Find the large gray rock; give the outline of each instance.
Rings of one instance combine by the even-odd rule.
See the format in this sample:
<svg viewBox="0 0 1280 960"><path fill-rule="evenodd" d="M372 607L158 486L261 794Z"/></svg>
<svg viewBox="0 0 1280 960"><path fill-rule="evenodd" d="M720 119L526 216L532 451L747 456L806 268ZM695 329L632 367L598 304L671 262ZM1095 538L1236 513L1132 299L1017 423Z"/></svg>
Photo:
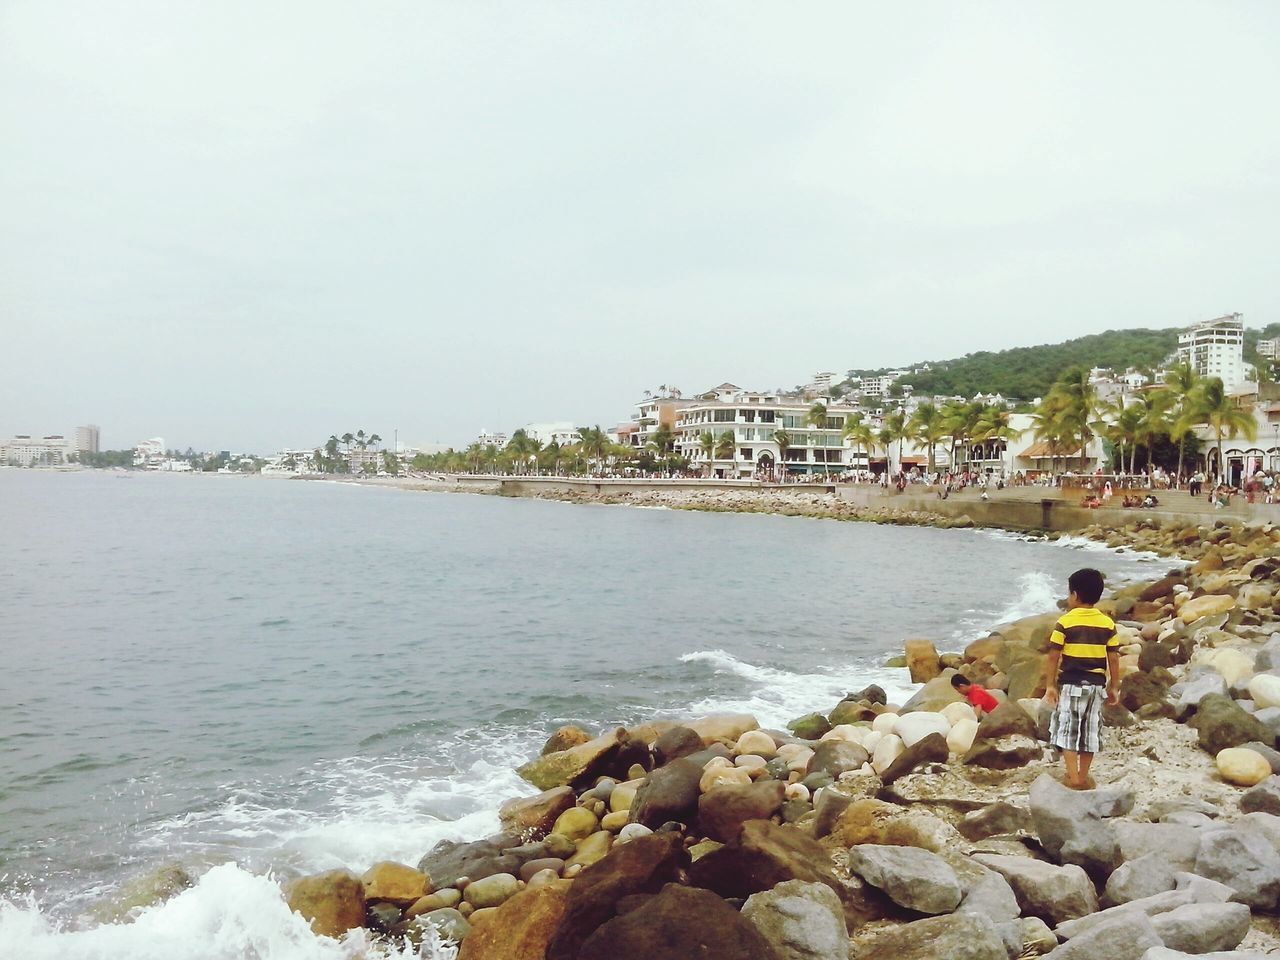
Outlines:
<svg viewBox="0 0 1280 960"><path fill-rule="evenodd" d="M1267 727L1243 709L1227 695L1211 694L1203 698L1189 724L1197 729L1200 746L1214 755L1226 748L1235 747L1254 740L1265 742L1270 735Z"/></svg>
<svg viewBox="0 0 1280 960"><path fill-rule="evenodd" d="M967 857L953 857L949 860L965 893L956 912L981 914L997 922L1017 920L1021 911L1012 889L1003 876Z"/></svg>
<svg viewBox="0 0 1280 960"><path fill-rule="evenodd" d="M814 803L815 817L813 823L814 836L819 839L827 836L831 833L840 817L851 804L853 798L828 787L819 792Z"/></svg>
<svg viewBox="0 0 1280 960"><path fill-rule="evenodd" d="M1214 671L1197 678L1180 684L1175 684L1171 691L1178 699L1175 705L1180 716L1196 709L1205 697L1211 695L1226 696L1228 691L1225 679Z"/></svg>
<svg viewBox="0 0 1280 960"><path fill-rule="evenodd" d="M654 829L669 821L692 823L697 813L700 794L699 783L703 772L701 766L687 757L675 760L651 773L637 790L630 808L630 821Z"/></svg>
<svg viewBox="0 0 1280 960"><path fill-rule="evenodd" d="M1120 864L1120 850L1113 826L1104 819L1132 810L1134 793L1114 788L1088 791L1074 791L1064 786L1048 774L1043 774L1032 784L1029 794L1029 804L1033 822L1044 849L1059 862L1076 864L1097 875L1108 875Z"/></svg>
<svg viewBox="0 0 1280 960"><path fill-rule="evenodd" d="M838 779L842 773L860 770L869 758L867 751L857 744L841 740L829 740L818 743L814 748L814 753L808 765L807 772L826 771L833 779Z"/></svg>
<svg viewBox="0 0 1280 960"><path fill-rule="evenodd" d="M1176 891L1172 890L1064 922L1056 927L1054 932L1063 940L1070 940L1088 933L1094 929L1128 913L1140 913L1147 916L1155 916L1196 902L1196 897L1190 890Z"/></svg>
<svg viewBox="0 0 1280 960"><path fill-rule="evenodd" d="M1231 902L1235 896L1234 889L1222 883L1187 872L1176 874L1176 890L1190 890L1196 902Z"/></svg>
<svg viewBox="0 0 1280 960"><path fill-rule="evenodd" d="M962 891L955 872L942 857L928 851L913 847L870 844L860 844L849 849L848 860L850 869L872 885L881 890L898 905L925 914L940 914L953 912L961 901Z"/></svg>
<svg viewBox="0 0 1280 960"><path fill-rule="evenodd" d="M500 873L516 875L521 865L520 857L503 853L504 847L513 847L519 842L510 836L467 842L441 840L418 862L418 869L430 877L434 888L439 889L453 886L459 877L466 877L476 880Z"/></svg>
<svg viewBox="0 0 1280 960"><path fill-rule="evenodd" d="M959 832L969 840L978 841L992 836L1029 832L1034 828L1029 810L1024 807L1004 801L998 801L983 808L967 813L958 826Z"/></svg>
<svg viewBox="0 0 1280 960"><path fill-rule="evenodd" d="M773 948L779 960L827 960L845 955L848 949L848 934L842 904L834 892L825 884L791 880L779 884L771 890L754 894L744 904L741 914Z"/></svg>
<svg viewBox="0 0 1280 960"><path fill-rule="evenodd" d="M1106 883L1103 902L1108 905L1119 905L1174 890L1176 886L1176 877L1181 870L1159 851L1146 854L1134 860L1124 862L1111 874Z"/></svg>
<svg viewBox="0 0 1280 960"><path fill-rule="evenodd" d="M1195 955L1163 947L1153 947L1144 954L1140 960L1274 960L1274 955L1266 955L1250 951L1215 952L1207 954Z"/></svg>
<svg viewBox="0 0 1280 960"><path fill-rule="evenodd" d="M767 819L780 811L783 804L785 785L779 781L764 780L744 785L722 785L702 795L698 802L698 827L705 836L718 842L728 842L736 838L746 820Z"/></svg>
<svg viewBox="0 0 1280 960"><path fill-rule="evenodd" d="M1024 915L1038 916L1052 926L1093 913L1098 909L1098 903L1094 886L1083 869L1075 865L1058 866L1029 858L991 854L975 854L972 859L1002 875L1011 886Z"/></svg>
<svg viewBox="0 0 1280 960"><path fill-rule="evenodd" d="M1153 918L1153 925L1164 946L1193 954L1232 950L1241 943L1250 928L1251 912L1248 906L1238 903L1196 903L1183 906Z"/></svg>
<svg viewBox="0 0 1280 960"><path fill-rule="evenodd" d="M1197 875L1226 884L1236 890L1238 901L1260 909L1273 909L1280 897L1280 857L1271 843L1256 832L1229 829L1204 833L1200 840L1200 848L1194 871Z"/></svg>
<svg viewBox="0 0 1280 960"><path fill-rule="evenodd" d="M947 916L933 917L894 927L886 928L869 937L856 941L849 953L849 960L959 960L1007 960L1008 956L1001 934L992 919L972 914L954 914ZM843 958L843 954L833 954L832 959Z"/></svg>
<svg viewBox="0 0 1280 960"><path fill-rule="evenodd" d="M1045 960L1140 960L1149 948L1163 946L1147 914L1137 911L1127 911L1073 939L1044 955Z"/></svg>
<svg viewBox="0 0 1280 960"><path fill-rule="evenodd" d="M890 765L881 776L882 783L887 786L907 775L926 763L946 763L950 755L948 744L943 735L935 732L924 737L905 749Z"/></svg>
<svg viewBox="0 0 1280 960"><path fill-rule="evenodd" d="M1120 845L1122 858L1127 862L1154 852L1159 853L1180 870L1192 870L1199 849L1200 839L1199 832L1174 824L1153 824L1119 820L1114 824L1117 839Z"/></svg>
<svg viewBox="0 0 1280 960"><path fill-rule="evenodd" d="M1280 777L1273 775L1255 786L1245 791L1239 802L1239 806L1242 813L1262 812L1275 815L1280 813Z"/></svg>

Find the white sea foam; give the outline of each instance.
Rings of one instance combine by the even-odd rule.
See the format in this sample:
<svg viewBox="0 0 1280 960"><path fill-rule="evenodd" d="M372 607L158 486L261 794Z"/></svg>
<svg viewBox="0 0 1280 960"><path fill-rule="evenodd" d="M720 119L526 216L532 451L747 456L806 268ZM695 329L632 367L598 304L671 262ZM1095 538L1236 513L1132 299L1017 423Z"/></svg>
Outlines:
<svg viewBox="0 0 1280 960"><path fill-rule="evenodd" d="M890 700L900 702L915 691L905 670L888 669L868 661L849 663L825 668L819 673L798 673L747 663L720 649L688 653L682 656L680 661L706 663L721 673L731 673L753 682L755 686L741 695L719 694L692 704L687 710L693 714L719 712L744 712L753 714L766 727L781 727L787 722L822 705L836 702L847 693L874 683L882 687Z"/></svg>
<svg viewBox="0 0 1280 960"><path fill-rule="evenodd" d="M30 903L16 903L0 900L0 955L28 960L226 960L409 960L420 957L436 960L455 960L456 950L437 941L425 945L421 954L408 949L399 950L372 941L364 930L354 931L340 941L313 935L305 919L290 912L276 883L270 877L253 875L230 863L211 868L195 885L167 902L142 910L132 923L108 924L85 930L66 929L54 924Z"/></svg>

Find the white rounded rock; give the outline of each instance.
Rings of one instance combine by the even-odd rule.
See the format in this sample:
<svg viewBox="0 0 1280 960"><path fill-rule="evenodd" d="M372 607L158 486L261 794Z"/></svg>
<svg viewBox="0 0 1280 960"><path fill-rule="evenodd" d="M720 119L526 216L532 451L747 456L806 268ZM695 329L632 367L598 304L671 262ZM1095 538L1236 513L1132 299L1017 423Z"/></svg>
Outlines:
<svg viewBox="0 0 1280 960"><path fill-rule="evenodd" d="M791 772L805 773L814 754L813 749L803 748L803 752L794 754L791 758L786 760L787 770Z"/></svg>
<svg viewBox="0 0 1280 960"><path fill-rule="evenodd" d="M1233 686L1253 673L1253 658L1241 650L1228 648L1213 651L1210 662L1214 670L1222 676L1229 686Z"/></svg>
<svg viewBox="0 0 1280 960"><path fill-rule="evenodd" d="M863 739L861 746L870 754L873 753L876 747L886 734L880 731L870 730Z"/></svg>
<svg viewBox="0 0 1280 960"><path fill-rule="evenodd" d="M763 731L752 730L744 733L740 736L734 749L735 755L754 755L769 759L773 758L777 752L777 746L772 737Z"/></svg>
<svg viewBox="0 0 1280 960"><path fill-rule="evenodd" d="M651 829L639 823L629 823L620 830L617 836L616 843L625 843L652 833Z"/></svg>
<svg viewBox="0 0 1280 960"><path fill-rule="evenodd" d="M734 763L736 767L750 770L757 769L762 769L766 767L767 762L763 757L753 754L736 756Z"/></svg>
<svg viewBox="0 0 1280 960"><path fill-rule="evenodd" d="M883 734L892 733L894 725L898 718L898 714L894 713L882 713L873 720L871 728L872 730Z"/></svg>
<svg viewBox="0 0 1280 960"><path fill-rule="evenodd" d="M1259 754L1247 748L1237 747L1223 749L1217 754L1216 763L1220 775L1229 783L1247 787L1254 786L1271 776L1271 768L1269 762Z"/></svg>
<svg viewBox="0 0 1280 960"><path fill-rule="evenodd" d="M834 727L820 738L821 741L838 740L849 742L859 742L862 735L862 728L847 724L842 724Z"/></svg>
<svg viewBox="0 0 1280 960"><path fill-rule="evenodd" d="M972 705L967 702L953 702L944 706L940 712L953 726L963 720L972 720L976 722L977 716Z"/></svg>
<svg viewBox="0 0 1280 960"><path fill-rule="evenodd" d="M945 737L949 732L952 724L940 713L927 712L923 711L901 715L894 726L893 733L903 742L906 747L910 747L931 734L938 733Z"/></svg>
<svg viewBox="0 0 1280 960"><path fill-rule="evenodd" d="M752 781L750 772L745 769L729 766L727 767L716 767L705 770L699 785L701 792L705 793L719 786L728 784L735 785L749 785Z"/></svg>
<svg viewBox="0 0 1280 960"><path fill-rule="evenodd" d="M905 749L903 741L896 735L890 734L883 737L872 756L871 765L874 771L878 774L883 773Z"/></svg>
<svg viewBox="0 0 1280 960"><path fill-rule="evenodd" d="M794 784L788 784L785 789L784 796L786 800L791 801L797 800L806 801L810 799L810 790L802 783L796 783Z"/></svg>
<svg viewBox="0 0 1280 960"><path fill-rule="evenodd" d="M962 719L953 725L946 738L949 751L953 754L962 754L967 752L972 746L978 727L978 721L974 719Z"/></svg>
<svg viewBox="0 0 1280 960"><path fill-rule="evenodd" d="M1249 681L1248 688L1252 698L1259 708L1275 707L1280 706L1280 677L1269 674L1258 674Z"/></svg>

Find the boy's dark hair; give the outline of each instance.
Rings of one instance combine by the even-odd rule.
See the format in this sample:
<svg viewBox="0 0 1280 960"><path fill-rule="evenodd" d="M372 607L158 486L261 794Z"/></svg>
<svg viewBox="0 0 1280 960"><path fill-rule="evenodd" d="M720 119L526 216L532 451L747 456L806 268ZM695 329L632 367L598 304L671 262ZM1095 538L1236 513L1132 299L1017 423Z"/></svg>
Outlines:
<svg viewBox="0 0 1280 960"><path fill-rule="evenodd" d="M953 688L958 688L962 686L970 686L973 682L962 675L957 673L952 676L950 681Z"/></svg>
<svg viewBox="0 0 1280 960"><path fill-rule="evenodd" d="M1102 573L1095 569L1089 568L1083 568L1072 573L1068 580L1069 590L1077 595L1079 600L1088 605L1096 604L1101 598L1104 587L1104 578Z"/></svg>

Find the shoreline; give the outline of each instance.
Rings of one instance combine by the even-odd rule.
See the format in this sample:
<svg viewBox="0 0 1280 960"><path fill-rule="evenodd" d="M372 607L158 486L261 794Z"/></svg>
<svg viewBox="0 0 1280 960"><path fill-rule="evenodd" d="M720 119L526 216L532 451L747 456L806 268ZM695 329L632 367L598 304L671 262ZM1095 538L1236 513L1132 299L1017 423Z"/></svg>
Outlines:
<svg viewBox="0 0 1280 960"><path fill-rule="evenodd" d="M461 943L458 960L645 956L646 930L661 926L693 950L702 929L752 945L750 952L707 955L786 960L787 937L842 936L850 957L950 958L956 943L983 945L975 956L1134 956L1111 952L1123 938L1186 947L1193 927L1214 950L1280 951L1280 777L1280 754L1269 756L1280 723L1259 734L1270 691L1269 670L1272 631L1280 632L1280 531L1243 525L1161 526L1144 517L1117 531L1097 524L1081 533L1102 546L1181 556L1180 569L1158 580L1124 584L1103 602L1121 624L1125 707L1110 712L1107 739L1093 771L1098 789L1074 794L1060 785L1043 747L1045 717L1035 698L1052 611L997 626L958 654L940 654L926 641L908 641L904 652L916 693L899 705L872 686L768 731L750 715L717 715L599 731L562 727L521 770L530 794L508 799L499 812L504 834L465 842L441 841L415 865L380 863L359 876L343 870L293 879L282 888L288 905L329 937L356 931L378 942L430 943L436 934ZM947 677L957 669L1002 697L1002 708L980 721L954 693ZM1273 870L1274 889L1227 889L1246 870ZM1214 860L1226 841L1244 843L1261 865ZM1267 740L1259 749L1244 747L1245 773L1231 765L1250 734ZM793 901L807 913L803 931L783 923ZM939 885L958 894L921 897ZM449 947L434 947L433 958L454 957Z"/></svg>

